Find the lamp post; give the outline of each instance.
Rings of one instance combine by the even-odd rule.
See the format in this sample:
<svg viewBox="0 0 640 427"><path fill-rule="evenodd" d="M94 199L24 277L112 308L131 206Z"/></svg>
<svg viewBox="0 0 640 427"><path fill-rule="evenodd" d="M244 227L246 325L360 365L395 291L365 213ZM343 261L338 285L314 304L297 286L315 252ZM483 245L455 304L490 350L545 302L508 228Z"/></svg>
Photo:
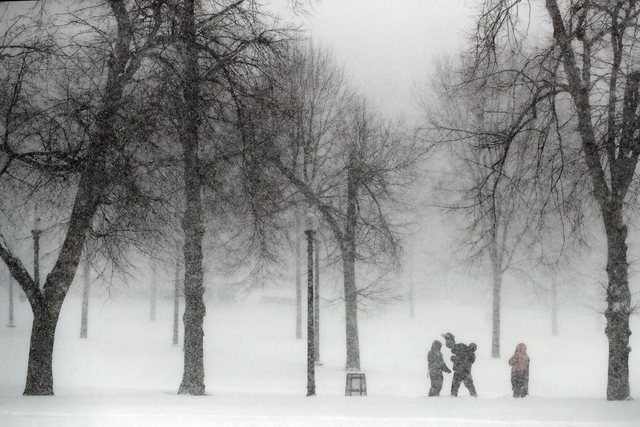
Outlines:
<svg viewBox="0 0 640 427"><path fill-rule="evenodd" d="M296 237L295 242L296 247L295 252L295 276L296 298L296 339L302 339L302 290L301 267L301 245L300 230L302 227L300 214L296 210L295 217L295 233Z"/></svg>
<svg viewBox="0 0 640 427"><path fill-rule="evenodd" d="M316 218L312 213L308 213L305 217L305 232L307 239L307 396L315 396L315 366L314 343L315 328L314 327L314 283L313 279L314 271L314 266L313 247L316 231L318 227L318 223Z"/></svg>
<svg viewBox="0 0 640 427"><path fill-rule="evenodd" d="M314 291L314 361L316 365L323 365L320 361L320 338L319 334L320 322L319 297L319 268L320 262L319 258L320 246L320 241L317 237L315 240L315 252L314 256L315 260Z"/></svg>

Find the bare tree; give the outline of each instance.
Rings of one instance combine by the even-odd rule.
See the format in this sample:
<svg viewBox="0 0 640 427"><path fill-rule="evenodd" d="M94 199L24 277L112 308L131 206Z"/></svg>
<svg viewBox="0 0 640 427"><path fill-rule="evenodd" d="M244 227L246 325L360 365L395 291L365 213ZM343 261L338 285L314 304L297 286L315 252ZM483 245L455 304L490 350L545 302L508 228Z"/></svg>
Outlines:
<svg viewBox="0 0 640 427"><path fill-rule="evenodd" d="M491 0L483 2L482 14L478 17L476 42L469 74L471 79L485 81L495 75L510 76L513 85L528 86L531 94L522 100L520 114L524 122L535 124L543 136L556 135L556 144L545 145L549 138L539 138L539 158L548 157L537 163L547 167L555 162L564 170L556 172L555 177L573 173L575 177L589 176L593 199L601 216L607 241L607 285L606 333L609 343L607 400L623 400L629 398L629 316L632 308L628 280L626 203L630 202L629 195L640 150L638 144L638 114L637 110L640 73L635 68L639 6L635 1L545 1L551 43L545 46L532 46L521 31L523 11L529 3L518 0ZM517 70L505 68L497 54L502 48L521 58L525 66ZM568 123L577 128L578 142L572 146ZM561 157L575 149L584 159ZM563 114L558 105L566 106L569 114ZM541 113L551 119L541 121ZM550 158L549 151L555 151L556 156Z"/></svg>
<svg viewBox="0 0 640 427"><path fill-rule="evenodd" d="M61 307L77 269L86 237L91 228L93 218L109 195L109 185L117 175L117 171L112 168L117 162L119 152L124 146L115 125L120 122L119 112L124 108L126 97L125 90L140 67L144 53L152 47L158 26L151 25L148 32L137 32L140 23L157 22L158 16L151 1L131 10L126 9L126 2L113 0L107 3L110 18L118 27L113 39L102 39L111 55L104 62L93 62L94 71L105 71L107 77L96 80L100 89L100 105L95 112L94 121L82 132L59 132L63 127L45 108L52 104L41 96L28 98L28 90L41 89L38 83L50 81L46 68L36 66L37 57L31 56L42 52L32 40L27 40L16 49L15 44L2 47L3 57L9 57L20 62L17 71L8 74L13 83L7 86L11 94L2 109L4 127L2 145L3 162L0 175L7 183L14 184L16 175L29 170L36 171L41 179L29 180L35 188L44 188L45 184L62 183L58 188L68 188L69 176L77 188L75 195L66 197L71 201L66 229L56 262L40 289L4 236L0 241L0 256L27 296L34 315L25 390L24 395L53 395L52 356L55 331ZM79 55L82 49L73 49L78 46L72 43L55 52L58 58ZM55 126L47 126L52 132L32 133L38 123ZM72 141L57 139L60 135L84 137ZM96 58L76 56L76 64L87 65L82 61ZM132 38L141 36L140 43L132 43ZM35 34L28 31L22 34Z"/></svg>
<svg viewBox="0 0 640 427"><path fill-rule="evenodd" d="M232 172L234 162L245 154L246 148L228 124L238 120L234 100L260 73L261 68L268 66L281 38L280 31L272 18L254 0L212 1L181 0L172 3L171 28L166 49L157 58L164 68L163 77L168 83L164 102L175 130L172 134L182 150L180 158L184 210L181 223L184 236L184 288L185 304L184 371L179 393L199 395L205 394L203 344L204 331L203 326L206 309L203 299L203 241L207 226L217 235L216 226L225 222L224 214L217 219L207 218L203 205L213 206L213 201L225 201L229 188L224 184ZM225 210L214 206L211 212L217 214ZM249 169L244 169L243 179L252 173Z"/></svg>
<svg viewBox="0 0 640 427"><path fill-rule="evenodd" d="M196 36L196 1L186 0L180 4L180 18L182 50L184 65L184 77L181 83L184 102L183 118L180 122L179 140L183 150L185 201L185 210L182 225L185 238L184 247L185 276L184 283L185 305L184 321L185 325L184 350L184 370L183 377L178 393L183 394L201 395L205 394L203 355L203 322L206 310L203 300L202 239L204 230L201 195L202 189L200 170L199 150L201 111L199 104L200 90L200 71L198 61L198 50Z"/></svg>
<svg viewBox="0 0 640 427"><path fill-rule="evenodd" d="M289 119L286 134L287 143L291 150L290 166L305 183L312 183L317 180L324 160L318 158L318 153L328 149L328 142L338 134L341 124L340 115L345 111L346 103L351 95L346 85L342 71L334 65L328 52L310 45L304 48L294 45L290 51L286 70L287 76L283 83L286 97L280 101L289 106L286 114ZM300 223L302 214L310 203L303 198L298 200L299 207L296 212L296 228L295 232L296 258L296 337L301 337L302 291L302 282L300 274L300 256L303 233ZM315 339L319 349L319 334L315 333ZM319 280L316 273L315 280ZM314 322L316 328L319 326Z"/></svg>
<svg viewBox="0 0 640 427"><path fill-rule="evenodd" d="M508 139L523 140L532 136L524 128L513 134L502 132L503 127L516 126L519 119L517 112L520 88L515 87L509 92L502 92L489 85L483 86L463 85L455 80L459 72L449 64L444 64L438 71L433 85L439 100L435 107L430 103L423 103L433 129L437 131L438 140L451 155L452 168L457 171L457 179L447 187L447 195L453 190L460 195L458 200L444 202L444 211L465 220L460 228L463 253L467 261L472 263L488 261L491 273L492 309L492 334L491 357L500 358L501 300L504 277L508 272L517 270L523 262L533 257L532 248L537 242L538 216L535 212L536 192L532 186L534 182L529 171L529 163L535 161L531 151L511 141L513 148L506 153L502 150Z"/></svg>
<svg viewBox="0 0 640 427"><path fill-rule="evenodd" d="M343 84L341 71L335 67L326 53L313 50L292 56L292 67L283 71L288 82L276 91L275 99L285 100L279 110L284 117L273 118L273 110L264 113L263 124L251 137L262 142L265 150L263 158L283 176L295 190L321 217L332 237L332 243L338 251L343 269L347 350L346 369L360 370L360 357L357 316L359 298L373 295L381 282L375 281L370 285L356 287L356 261L392 268L397 263L399 250L397 228L393 221L395 210L402 205L402 187L412 180L411 169L422 156L414 140L406 137L401 127L384 119L359 98L354 98Z"/></svg>

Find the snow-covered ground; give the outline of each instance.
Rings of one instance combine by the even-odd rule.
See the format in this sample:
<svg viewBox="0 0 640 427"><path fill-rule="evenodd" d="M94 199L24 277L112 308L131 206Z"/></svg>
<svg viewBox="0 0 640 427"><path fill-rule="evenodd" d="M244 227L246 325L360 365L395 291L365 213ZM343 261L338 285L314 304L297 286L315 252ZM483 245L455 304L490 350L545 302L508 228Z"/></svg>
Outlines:
<svg viewBox="0 0 640 427"><path fill-rule="evenodd" d="M601 319L586 308L574 307L560 313L560 336L550 337L549 314L534 308L505 310L503 318L503 348L501 360L489 358L490 321L486 304L455 305L436 302L417 304L415 320L409 319L407 305L398 305L385 312L360 316L362 369L367 375L368 397L345 397L343 308L323 307L320 345L323 365L317 368L317 397L306 398L306 340L295 340L294 306L285 304L263 303L259 295L230 305L209 304L206 320L206 397L176 396L182 370L182 349L171 345L172 321L172 301L159 300L157 321L150 322L148 300L119 296L113 300L95 296L91 301L88 340L79 339L80 301L71 296L65 304L57 333L54 367L56 397L22 397L31 317L26 303L16 304L16 328L0 327L0 426L189 426L193 425L222 426L576 426L640 426L640 402L609 402L605 401L607 346ZM427 398L426 353L432 341L449 330L461 341L478 343L477 361L472 371L480 398L472 399L463 387L459 399L449 397L450 376L446 377L442 398ZM520 400L511 398L508 359L517 342L527 342L531 359L530 397ZM640 351L630 353L632 395L640 397ZM631 336L631 348L640 348L640 332ZM632 331L640 331L640 319L633 317ZM0 313L6 314L6 300L2 297Z"/></svg>

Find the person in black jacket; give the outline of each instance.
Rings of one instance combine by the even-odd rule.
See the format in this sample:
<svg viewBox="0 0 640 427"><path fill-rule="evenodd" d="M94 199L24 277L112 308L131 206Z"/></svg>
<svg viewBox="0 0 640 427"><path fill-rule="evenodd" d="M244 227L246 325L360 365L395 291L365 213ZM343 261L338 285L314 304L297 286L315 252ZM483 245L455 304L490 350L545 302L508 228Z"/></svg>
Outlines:
<svg viewBox="0 0 640 427"><path fill-rule="evenodd" d="M451 349L452 355L451 359L453 363L453 377L451 389L451 395L456 397L461 383L469 390L471 396L477 397L477 395L471 373L471 369L472 365L475 361L475 352L477 348L476 344L472 343L468 346L462 343L456 343L454 335L448 332L443 335L447 347Z"/></svg>
<svg viewBox="0 0 640 427"><path fill-rule="evenodd" d="M429 376L431 381L431 387L429 391L429 396L439 396L443 385L443 372L451 373L451 371L444 362L441 350L442 344L439 340L434 340L430 351L429 351L427 355Z"/></svg>

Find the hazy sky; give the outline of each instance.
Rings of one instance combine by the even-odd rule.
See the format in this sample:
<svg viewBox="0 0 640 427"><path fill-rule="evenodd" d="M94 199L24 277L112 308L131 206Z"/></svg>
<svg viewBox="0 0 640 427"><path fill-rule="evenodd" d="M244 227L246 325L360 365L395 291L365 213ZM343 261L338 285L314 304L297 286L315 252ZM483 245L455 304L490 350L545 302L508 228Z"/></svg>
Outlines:
<svg viewBox="0 0 640 427"><path fill-rule="evenodd" d="M419 121L423 114L418 108L414 93L421 86L425 86L436 62L445 55L456 55L463 49L466 35L471 29L473 22L472 17L479 0L313 0L308 16L297 17L310 32L314 42L331 51L339 64L344 66L347 74L356 88L387 113L401 115L409 122ZM441 244L447 241L445 231L438 223L436 210L430 209L422 213L422 232L429 233L430 239L414 248L413 257L421 260L441 251Z"/></svg>
<svg viewBox="0 0 640 427"><path fill-rule="evenodd" d="M425 83L436 59L448 54L457 54L463 47L465 35L471 29L474 6L479 2L467 0L318 0L313 3L311 15L305 19L315 41L334 52L339 63L343 64L357 88L369 96L387 112L402 112L407 119L417 117L415 100L412 95L415 85Z"/></svg>
<svg viewBox="0 0 640 427"><path fill-rule="evenodd" d="M465 36L472 28L474 12L481 0L307 0L309 4L307 15L296 17L308 29L315 42L332 51L339 64L343 65L355 86L386 112L404 114L406 118L414 119L418 116L415 100L412 94L415 86L426 82L436 60L447 54L456 55L463 47ZM265 0L265 5L280 11L287 10L284 6L291 0ZM11 3L10 10L17 10L34 5L29 3ZM61 1L59 5L65 5L67 1Z"/></svg>

